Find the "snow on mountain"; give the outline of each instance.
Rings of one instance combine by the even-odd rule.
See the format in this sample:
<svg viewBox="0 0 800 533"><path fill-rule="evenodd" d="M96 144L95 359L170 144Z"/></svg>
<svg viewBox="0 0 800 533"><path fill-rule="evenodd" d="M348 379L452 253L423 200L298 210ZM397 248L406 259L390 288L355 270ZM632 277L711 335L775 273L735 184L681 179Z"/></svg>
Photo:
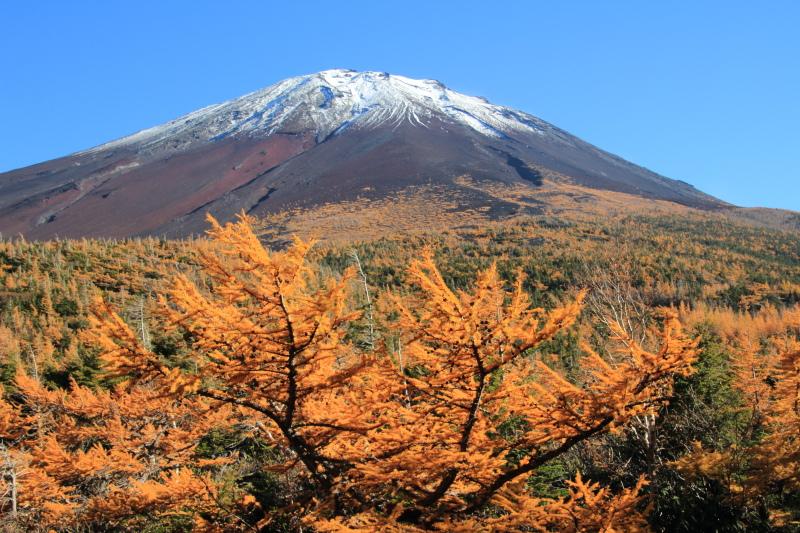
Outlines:
<svg viewBox="0 0 800 533"><path fill-rule="evenodd" d="M350 128L371 128L388 125L396 127L405 122L429 128L434 120L455 122L488 136L498 138L517 132L545 134L553 130L552 126L537 118L506 107L491 104L482 98L465 95L449 89L436 80L420 80L378 72L359 72L337 69L287 79L266 88L226 102L209 106L164 124L94 148L89 152L137 144L138 149L154 149L169 139L172 149L184 143L219 140L234 135L268 135L281 131L313 128L319 141Z"/></svg>
<svg viewBox="0 0 800 533"><path fill-rule="evenodd" d="M435 80L419 80L379 72L331 70L288 79L261 90L223 103L209 106L167 123L82 152L0 174L0 232L35 238L66 236L194 235L206 230L205 213L227 221L243 210L256 217L296 210L312 211L327 204L366 199L381 201L411 191L436 190L454 202L456 211L486 213L498 219L519 212L520 205L500 199L492 191L494 187L530 187L533 194L547 180L675 202L705 209L717 209L726 205L682 182L669 179L619 158L529 114L450 90ZM540 209L547 199L528 207Z"/></svg>

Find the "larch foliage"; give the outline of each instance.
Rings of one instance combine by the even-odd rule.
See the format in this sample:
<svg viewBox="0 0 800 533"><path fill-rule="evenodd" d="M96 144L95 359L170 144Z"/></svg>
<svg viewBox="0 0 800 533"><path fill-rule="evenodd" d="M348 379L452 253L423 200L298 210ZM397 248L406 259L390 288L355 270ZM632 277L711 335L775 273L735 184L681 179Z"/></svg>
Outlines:
<svg viewBox="0 0 800 533"><path fill-rule="evenodd" d="M167 366L158 356L144 347L123 320L107 307L99 306L96 311L95 343L102 348L102 358L110 375L137 383L151 383L169 398L196 397L232 407L239 422L287 451L285 465L271 465L272 470L284 469L306 479L315 489L305 496L306 505L318 494L330 492L340 474L352 466L343 450L352 440L361 441L364 433L382 425L386 391L392 391L391 374L379 370L386 366L374 355L355 353L345 339L349 324L361 314L348 306L353 271L347 270L341 277L324 279L311 267L306 256L312 244L297 240L284 252L271 253L263 248L244 217L239 223L221 226L212 219L211 240L200 255L204 271L212 284L212 292L204 291L186 277L176 277L173 290L163 302L164 314L171 324L192 334L192 372ZM260 525L267 526L270 516Z"/></svg>
<svg viewBox="0 0 800 533"><path fill-rule="evenodd" d="M694 443L691 451L673 463L678 470L692 476L700 475L720 481L729 489L732 498L744 501L768 516L774 525L787 527L800 525L800 517L784 510L771 509L769 495L776 495L779 499L800 493L800 307L796 306L778 316L768 307L759 314L769 314L770 328L759 327L764 319L758 315L753 317L754 327L742 327L742 334L733 346L734 352L735 385L742 397L747 420L743 428L742 445L723 450L704 449L700 443ZM770 332L767 337L757 335L766 331Z"/></svg>
<svg viewBox="0 0 800 533"><path fill-rule="evenodd" d="M275 512L291 513L318 531L638 531L646 528L641 481L616 492L576 476L563 499L542 499L528 493L524 482L531 474L587 439L618 429L637 415L658 411L673 377L691 373L697 344L686 336L674 314L665 313L658 349L647 351L619 326L610 325L617 353L601 355L585 344L576 381L542 360L539 350L544 343L573 325L581 312L584 293L549 311L532 307L520 274L510 289L493 266L480 273L471 289L457 291L448 287L429 251L411 262L407 274L415 289L408 295L384 294L392 313L381 320L394 336L382 347L362 353L348 337L350 325L361 315L352 304L353 269L327 278L307 258L312 244L298 240L279 253L264 249L245 217L224 226L211 219L210 241L200 244L199 260L208 282L205 286L179 275L162 303L164 319L191 338L191 359L176 367L143 345L135 333L108 305L97 303L88 340L100 348L107 376L124 381L109 393L97 393L75 386L67 393L47 391L28 384L24 402L1 407L0 418L15 428L15 417L25 416L23 441L24 461L46 477L36 481L60 492L44 497L58 507L49 519L81 517L117 525L143 514L190 513L203 528L236 528L232 508L224 508L212 475L186 469L201 435L222 424L242 426L279 447L283 461L262 468L282 472L291 480L292 506ZM254 527L267 529L274 517L267 511ZM47 512L43 505L30 505L31 517ZM53 428L37 436L39 426Z"/></svg>
<svg viewBox="0 0 800 533"><path fill-rule="evenodd" d="M633 416L654 409L664 401L651 392L673 376L690 372L696 349L695 343L684 336L674 315L666 319L659 352L647 352L618 327L614 331L624 355L613 365L588 348L582 364L587 378L583 384L574 383L530 353L542 343L573 324L581 311L582 292L572 302L548 312L532 308L519 274L510 293L494 266L480 273L472 291L452 291L438 271L431 253L411 263L407 274L419 290L416 299L388 295L399 317L394 325L401 334L396 350L387 350L386 358L393 362L402 391L394 390L395 404L385 426L369 432L365 444L373 453L347 473L348 482L369 494L401 501L402 511L394 510L398 521L457 529L459 520L489 506L500 506L505 518L483 522L471 517L464 527L498 531L531 528L567 527L567 516L586 516L575 509L596 497L589 494L595 489L576 480L572 497L560 502L550 502L566 514L531 514L528 509L543 506L543 502L517 490L513 499L520 505L500 505L509 501L508 487L590 437L624 424ZM623 504L608 493L602 490L608 508ZM513 436L503 436L503 425L515 425ZM359 508L357 500L348 504L348 508ZM632 492L623 496L630 505ZM577 528L593 529L586 523Z"/></svg>
<svg viewBox="0 0 800 533"><path fill-rule="evenodd" d="M214 484L194 458L195 445L207 432L227 421L226 410L212 410L199 399L170 399L157 394L149 387L139 386L129 390L119 387L109 391L93 391L72 382L68 391L47 389L36 380L21 373L16 378L16 393L0 402L0 439L3 443L2 514L7 523L23 529L73 529L79 526L114 526L124 530L135 529L145 517L160 518L219 512L214 500Z"/></svg>

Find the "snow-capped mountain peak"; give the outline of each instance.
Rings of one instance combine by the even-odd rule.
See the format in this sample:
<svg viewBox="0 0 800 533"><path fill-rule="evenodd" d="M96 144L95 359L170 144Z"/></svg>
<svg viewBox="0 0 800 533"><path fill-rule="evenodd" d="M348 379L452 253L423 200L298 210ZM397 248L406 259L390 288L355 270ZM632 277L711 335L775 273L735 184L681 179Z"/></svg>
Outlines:
<svg viewBox="0 0 800 533"><path fill-rule="evenodd" d="M496 218L519 212L520 205L494 196L494 187L526 187L534 191L548 180L713 209L726 205L684 183L671 180L628 162L526 113L453 91L437 81L412 79L380 72L331 70L287 79L266 88L223 103L209 106L167 123L88 150L0 175L0 229L5 234L21 233L34 238L69 236L191 235L206 230L205 213L227 221L243 210L256 217L285 211L312 210L331 203L393 198L397 195L436 191L453 202L457 211L489 213ZM548 202L544 196L526 207L536 211Z"/></svg>
<svg viewBox="0 0 800 533"><path fill-rule="evenodd" d="M283 131L313 131L319 141L350 128L366 128L384 126L398 127L404 123L427 128L434 123L455 122L484 135L499 138L518 132L545 134L551 126L535 117L506 107L494 105L483 98L464 95L448 88L437 80L421 80L380 72L358 72L341 68L287 79L266 88L226 102L209 106L164 124L103 145L92 150L134 145L140 150L157 148L162 140L169 139L172 147L199 141L215 141L234 135L268 135Z"/></svg>

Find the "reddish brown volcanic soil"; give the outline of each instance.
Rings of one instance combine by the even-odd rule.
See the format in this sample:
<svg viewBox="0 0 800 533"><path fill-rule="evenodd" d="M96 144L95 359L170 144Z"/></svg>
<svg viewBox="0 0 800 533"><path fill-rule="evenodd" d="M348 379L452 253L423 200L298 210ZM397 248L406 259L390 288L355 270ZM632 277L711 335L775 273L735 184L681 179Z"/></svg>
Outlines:
<svg viewBox="0 0 800 533"><path fill-rule="evenodd" d="M201 210L222 195L245 186L279 164L313 146L313 141L306 135L274 135L265 139L225 140L193 150L134 166L136 158L126 157L88 172L87 176L74 179L48 190L40 191L0 210L0 226L7 237L20 232L33 239L88 236L122 237L151 232L175 219ZM41 176L53 167L55 161L32 167ZM15 177L16 171L2 176L6 182L23 181L27 176Z"/></svg>

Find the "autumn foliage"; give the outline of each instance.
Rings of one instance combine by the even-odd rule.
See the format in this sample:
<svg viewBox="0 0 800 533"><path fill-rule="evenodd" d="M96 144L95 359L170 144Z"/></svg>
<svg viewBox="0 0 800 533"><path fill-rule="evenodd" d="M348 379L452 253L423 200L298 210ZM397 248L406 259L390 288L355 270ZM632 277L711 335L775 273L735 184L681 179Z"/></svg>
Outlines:
<svg viewBox="0 0 800 533"><path fill-rule="evenodd" d="M734 368L735 372L735 385L742 397L742 410L745 415L745 422L741 428L741 444L725 450L706 449L699 443L694 443L693 450L675 462L677 468L690 476L703 476L723 482L731 498L753 507L768 517L775 526L792 527L800 524L800 514L783 511L773 507L783 499L800 492L800 306L783 313L776 313L772 308L761 312L769 318L758 317L752 322L759 327L740 328L731 343L735 348Z"/></svg>
<svg viewBox="0 0 800 533"><path fill-rule="evenodd" d="M312 244L296 240L282 252L267 251L244 219L222 226L213 221L209 241L197 244L204 277L177 276L159 304L163 327L184 337L191 350L178 362L155 352L131 326L102 301L96 302L84 341L99 349L108 388L95 390L72 383L67 390L51 390L21 371L0 405L0 438L3 444L3 513L15 526L66 529L82 524L137 530L147 519L182 520L200 530L308 528L318 531L636 531L646 529L646 479L613 489L575 475L561 498L532 495L526 484L529 476L583 444L604 435L622 432L635 417L658 414L669 401L674 379L692 374L698 346L683 330L675 312L665 309L647 345L610 320L602 348L584 340L569 372L549 359L543 348L558 335L573 330L581 311L584 292L549 310L533 306L520 272L510 288L494 265L480 272L470 289L455 290L445 281L430 249L409 263L407 291L381 294L381 341L368 350L353 342L354 326L365 318L355 300L354 270L325 274L307 258ZM270 444L269 460L249 458L247 476L265 471L281 480L281 493L272 506L256 498L238 480L245 476L236 451L208 459L202 451L210 436L223 431ZM779 448L762 451L765 457L783 453L780 465L797 464L796 413L786 401L770 399L763 411L764 425L788 428ZM797 376L797 345L788 342L781 348L780 393L769 392L770 398L787 394L791 375ZM781 474L785 483L797 483L796 466Z"/></svg>
<svg viewBox="0 0 800 533"><path fill-rule="evenodd" d="M17 389L0 407L0 437L3 441L3 479L4 509L20 527L34 529L39 526L66 529L88 524L135 527L137 520L203 512L218 513L212 482L192 453L198 439L214 427L226 423L227 409L211 408L200 399L182 399L178 401L160 396L147 386L127 390L121 385L108 392L96 392L72 383L69 391L48 390L35 380L20 373L15 382Z"/></svg>

